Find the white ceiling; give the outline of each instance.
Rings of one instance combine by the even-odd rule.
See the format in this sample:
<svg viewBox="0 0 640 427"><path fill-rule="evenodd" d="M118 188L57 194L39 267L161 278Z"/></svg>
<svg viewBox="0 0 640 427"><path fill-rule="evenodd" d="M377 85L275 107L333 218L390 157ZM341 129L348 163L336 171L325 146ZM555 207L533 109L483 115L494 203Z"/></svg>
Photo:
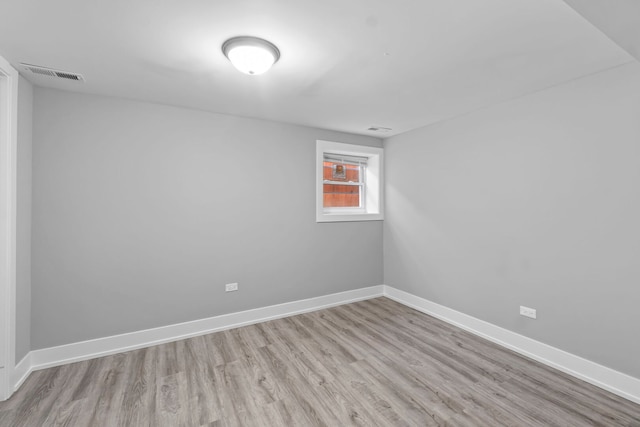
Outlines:
<svg viewBox="0 0 640 427"><path fill-rule="evenodd" d="M393 128L393 132L379 136L386 137L631 61L632 57L561 0L119 0L101 1L79 0L2 0L0 4L0 54L17 67L20 61L83 74L86 83L65 82L46 77L27 76L34 84L74 91L123 97L364 134L371 125ZM239 35L254 35L270 40L280 48L282 57L270 72L257 77L239 74L221 53L220 45L228 38Z"/></svg>
<svg viewBox="0 0 640 427"><path fill-rule="evenodd" d="M623 48L635 58L640 60L640 1L636 0L564 0L568 4Z"/></svg>

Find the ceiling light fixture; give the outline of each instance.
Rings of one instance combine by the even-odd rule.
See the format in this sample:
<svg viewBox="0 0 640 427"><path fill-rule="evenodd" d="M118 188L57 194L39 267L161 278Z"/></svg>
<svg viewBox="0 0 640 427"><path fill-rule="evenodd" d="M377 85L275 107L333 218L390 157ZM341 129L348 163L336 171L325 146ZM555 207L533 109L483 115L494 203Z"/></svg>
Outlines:
<svg viewBox="0 0 640 427"><path fill-rule="evenodd" d="M246 74L253 75L259 75L269 70L273 64L279 60L280 53L277 47L273 44L263 39L247 36L233 37L222 44L222 50L225 55L238 70Z"/></svg>

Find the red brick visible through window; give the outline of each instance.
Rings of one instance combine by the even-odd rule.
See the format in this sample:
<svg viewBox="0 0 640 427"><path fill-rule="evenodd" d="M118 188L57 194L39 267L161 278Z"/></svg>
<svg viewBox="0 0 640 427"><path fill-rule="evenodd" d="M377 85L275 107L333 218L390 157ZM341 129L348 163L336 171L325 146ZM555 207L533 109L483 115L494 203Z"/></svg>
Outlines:
<svg viewBox="0 0 640 427"><path fill-rule="evenodd" d="M359 207L360 203L360 186L333 184L323 184L323 199L324 207ZM346 169L346 177L343 179L337 179L333 177L333 168L334 162L324 162L323 178L326 180L352 182L358 182L359 178L359 168L354 165L345 165Z"/></svg>

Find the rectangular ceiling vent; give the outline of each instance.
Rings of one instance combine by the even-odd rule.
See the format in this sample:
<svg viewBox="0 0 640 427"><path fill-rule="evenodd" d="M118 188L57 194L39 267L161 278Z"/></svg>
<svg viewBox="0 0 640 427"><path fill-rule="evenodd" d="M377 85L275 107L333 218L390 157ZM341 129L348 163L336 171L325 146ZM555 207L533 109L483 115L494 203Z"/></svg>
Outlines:
<svg viewBox="0 0 640 427"><path fill-rule="evenodd" d="M377 126L371 126L371 127L367 129L367 130L375 132L386 133L392 131L392 128L383 127Z"/></svg>
<svg viewBox="0 0 640 427"><path fill-rule="evenodd" d="M81 74L64 71L57 70L45 67L22 63L21 64L25 70L37 75L45 76L62 79L80 82L84 82L85 80Z"/></svg>

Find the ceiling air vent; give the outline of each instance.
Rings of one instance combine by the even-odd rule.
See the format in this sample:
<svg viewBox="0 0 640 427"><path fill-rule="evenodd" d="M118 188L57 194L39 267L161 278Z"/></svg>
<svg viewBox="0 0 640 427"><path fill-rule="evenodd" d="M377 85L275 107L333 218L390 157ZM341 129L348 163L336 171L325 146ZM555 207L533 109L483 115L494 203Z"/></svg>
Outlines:
<svg viewBox="0 0 640 427"><path fill-rule="evenodd" d="M372 126L367 129L369 131L384 133L387 133L393 130L391 128L376 126Z"/></svg>
<svg viewBox="0 0 640 427"><path fill-rule="evenodd" d="M84 78L81 74L64 71L57 70L45 67L21 63L25 70L30 72L33 74L45 76L73 81L84 82Z"/></svg>

